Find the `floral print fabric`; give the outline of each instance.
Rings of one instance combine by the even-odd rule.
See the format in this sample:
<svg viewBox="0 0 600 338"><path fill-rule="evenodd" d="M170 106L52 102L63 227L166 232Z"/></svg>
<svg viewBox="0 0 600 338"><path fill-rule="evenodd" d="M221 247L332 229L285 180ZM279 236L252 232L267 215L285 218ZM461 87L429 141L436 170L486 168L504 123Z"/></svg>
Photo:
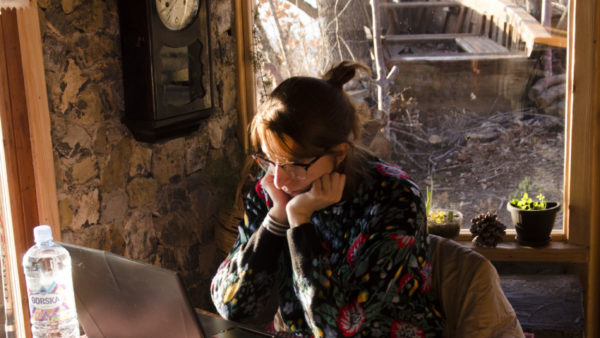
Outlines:
<svg viewBox="0 0 600 338"><path fill-rule="evenodd" d="M279 297L279 312L290 331L304 336L325 337L431 337L441 334L444 322L431 292L431 268L423 199L417 187L399 168L378 160L372 160L370 173L371 179L362 183L352 197L316 212L312 216L312 222L287 230L287 237L277 237L260 226L270 207L270 202L259 181L246 200L244 223L231 252L219 268L211 284L211 295L218 312L224 317L242 322L259 314L276 284Z"/></svg>

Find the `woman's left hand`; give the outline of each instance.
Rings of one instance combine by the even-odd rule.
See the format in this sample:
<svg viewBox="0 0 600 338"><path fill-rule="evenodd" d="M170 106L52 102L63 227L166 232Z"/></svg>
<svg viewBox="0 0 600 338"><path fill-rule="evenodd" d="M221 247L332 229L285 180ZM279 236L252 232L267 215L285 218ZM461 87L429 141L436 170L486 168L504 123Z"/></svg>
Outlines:
<svg viewBox="0 0 600 338"><path fill-rule="evenodd" d="M311 215L316 211L327 207L340 201L344 190L346 175L334 172L322 176L314 182L310 190L294 197L287 203L286 210L290 226L294 227L304 223L310 222Z"/></svg>

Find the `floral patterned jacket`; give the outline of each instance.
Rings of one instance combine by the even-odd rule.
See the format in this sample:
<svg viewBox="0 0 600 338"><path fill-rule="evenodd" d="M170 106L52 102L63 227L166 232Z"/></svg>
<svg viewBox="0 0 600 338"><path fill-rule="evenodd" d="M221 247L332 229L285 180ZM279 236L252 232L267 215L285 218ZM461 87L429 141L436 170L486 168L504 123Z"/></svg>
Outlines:
<svg viewBox="0 0 600 338"><path fill-rule="evenodd" d="M276 284L279 295L279 313L291 332L317 337L340 337L345 336L368 337L427 337L440 335L444 323L431 290L431 268L423 199L416 185L399 168L378 160L370 161L372 181L361 183L351 199L347 199L312 214L312 222L287 230L287 238L274 235L260 226L270 207L269 199L259 182L247 196L243 226L230 254L220 266L211 284L211 295L217 310L223 317L238 321L244 321L258 314L266 303Z"/></svg>

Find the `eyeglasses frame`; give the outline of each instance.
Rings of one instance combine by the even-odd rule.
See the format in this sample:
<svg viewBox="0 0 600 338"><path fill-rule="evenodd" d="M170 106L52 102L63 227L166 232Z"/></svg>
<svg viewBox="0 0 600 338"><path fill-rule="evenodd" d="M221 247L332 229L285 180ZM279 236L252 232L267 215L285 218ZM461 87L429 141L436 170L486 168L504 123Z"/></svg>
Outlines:
<svg viewBox="0 0 600 338"><path fill-rule="evenodd" d="M273 166L277 166L282 169L285 170L285 166L295 166L303 168L308 174L308 169L315 163L327 153L323 154L322 154L316 157L308 163L305 164L301 163L284 163L278 164L266 158L259 153L256 153L251 155L254 160L258 162L260 160L264 161L268 163Z"/></svg>

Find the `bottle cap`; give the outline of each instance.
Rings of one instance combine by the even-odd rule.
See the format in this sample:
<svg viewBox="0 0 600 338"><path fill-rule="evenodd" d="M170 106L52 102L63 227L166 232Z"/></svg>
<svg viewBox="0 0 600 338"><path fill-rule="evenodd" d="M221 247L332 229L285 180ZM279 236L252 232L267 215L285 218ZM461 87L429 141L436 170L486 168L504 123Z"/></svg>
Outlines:
<svg viewBox="0 0 600 338"><path fill-rule="evenodd" d="M34 239L35 243L39 243L53 240L52 233L51 229L49 225L39 225L34 228Z"/></svg>

